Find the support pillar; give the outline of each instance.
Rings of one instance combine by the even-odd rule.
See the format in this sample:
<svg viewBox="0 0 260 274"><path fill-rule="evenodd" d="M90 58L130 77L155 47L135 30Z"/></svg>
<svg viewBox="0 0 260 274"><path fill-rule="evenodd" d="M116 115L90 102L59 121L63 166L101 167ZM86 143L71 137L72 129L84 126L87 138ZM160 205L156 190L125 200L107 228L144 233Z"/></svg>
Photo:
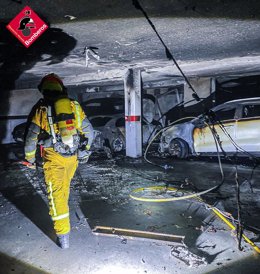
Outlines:
<svg viewBox="0 0 260 274"><path fill-rule="evenodd" d="M128 69L125 76L124 83L125 105L125 121L126 143L126 155L133 158L137 158L142 156L142 138L141 115L141 74L140 70L134 69Z"/></svg>

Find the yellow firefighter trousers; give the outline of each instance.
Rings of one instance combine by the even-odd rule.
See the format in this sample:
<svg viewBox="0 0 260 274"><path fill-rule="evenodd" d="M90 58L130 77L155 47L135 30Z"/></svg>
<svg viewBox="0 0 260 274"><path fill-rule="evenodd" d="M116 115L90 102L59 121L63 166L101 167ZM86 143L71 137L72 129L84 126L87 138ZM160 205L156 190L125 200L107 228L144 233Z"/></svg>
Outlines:
<svg viewBox="0 0 260 274"><path fill-rule="evenodd" d="M44 162L43 167L49 202L49 213L54 223L54 229L57 235L62 235L67 234L70 230L69 208L68 204L70 189L70 182L73 177L78 165L77 156L64 157L62 156L51 148L45 148L43 155Z"/></svg>

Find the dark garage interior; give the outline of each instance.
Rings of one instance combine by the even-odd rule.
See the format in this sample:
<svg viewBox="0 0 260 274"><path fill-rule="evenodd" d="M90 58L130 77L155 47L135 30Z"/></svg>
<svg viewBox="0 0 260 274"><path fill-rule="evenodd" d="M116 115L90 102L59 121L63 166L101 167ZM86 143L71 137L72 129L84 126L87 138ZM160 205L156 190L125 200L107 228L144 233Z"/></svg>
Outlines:
<svg viewBox="0 0 260 274"><path fill-rule="evenodd" d="M0 88L2 96L0 110L0 273L88 273L92 274L123 273L129 274L142 273L259 273L260 261L260 164L260 4L255 0L244 1L214 0L210 1L182 0L73 1L69 0L46 1L1 0L0 7ZM93 129L93 141L88 149L87 162L79 162L69 188L70 246L66 249L59 248L49 211L51 206L50 189L47 183L43 145L37 144L35 161L30 164L25 150L36 105L42 97L41 80L52 72L58 75L65 87L71 101L77 100ZM53 120L57 127L60 121ZM40 22L45 28L39 28Z"/></svg>

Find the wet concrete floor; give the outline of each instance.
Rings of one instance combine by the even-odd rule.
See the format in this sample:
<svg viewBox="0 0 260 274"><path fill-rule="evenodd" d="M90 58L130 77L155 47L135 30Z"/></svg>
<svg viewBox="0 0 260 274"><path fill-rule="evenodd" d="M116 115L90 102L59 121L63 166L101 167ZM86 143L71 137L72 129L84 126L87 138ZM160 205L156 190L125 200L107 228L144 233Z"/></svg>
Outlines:
<svg viewBox="0 0 260 274"><path fill-rule="evenodd" d="M71 246L69 250L60 250L55 243L55 237L48 214L47 200L42 170L30 170L12 161L2 163L0 169L0 217L1 234L0 239L0 273L200 273L227 273L231 271L238 273L257 273L260 265L259 257L249 244L241 242L242 251L239 250L236 234L209 209L207 205L213 205L237 218L237 196L235 175L237 174L240 187L241 219L245 229L244 233L259 246L260 216L259 212L260 202L259 168L253 166L253 162L238 162L236 166L231 160L223 162L225 181L219 189L201 196L206 204L197 199L188 199L176 201L150 202L132 199L128 196L139 187L169 186L177 188L179 192L173 193L162 190L148 192L140 191L134 194L140 198L153 197L153 199L178 197L204 190L219 184L221 180L218 161L209 159L192 159L180 161L153 156L150 160L160 166L147 164L143 159L132 160L121 155L111 159L94 154L88 163L80 166L71 184L70 206L71 224ZM98 235L91 230L96 226L102 226L176 235L185 237L183 242L176 242L126 237L113 233Z"/></svg>

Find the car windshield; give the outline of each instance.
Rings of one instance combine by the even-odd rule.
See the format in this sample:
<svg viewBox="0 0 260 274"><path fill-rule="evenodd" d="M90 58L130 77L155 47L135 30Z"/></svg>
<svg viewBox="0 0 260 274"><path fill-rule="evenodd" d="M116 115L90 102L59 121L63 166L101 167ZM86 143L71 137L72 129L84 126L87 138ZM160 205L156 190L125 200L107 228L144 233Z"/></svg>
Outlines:
<svg viewBox="0 0 260 274"><path fill-rule="evenodd" d="M95 117L91 119L90 120L91 123L93 127L102 127L106 125L106 123L112 119L112 117L107 116L105 117Z"/></svg>
<svg viewBox="0 0 260 274"><path fill-rule="evenodd" d="M92 116L103 115L111 115L124 113L124 99L122 98L100 98L96 99L92 99L81 103L81 105L84 111L88 117Z"/></svg>

